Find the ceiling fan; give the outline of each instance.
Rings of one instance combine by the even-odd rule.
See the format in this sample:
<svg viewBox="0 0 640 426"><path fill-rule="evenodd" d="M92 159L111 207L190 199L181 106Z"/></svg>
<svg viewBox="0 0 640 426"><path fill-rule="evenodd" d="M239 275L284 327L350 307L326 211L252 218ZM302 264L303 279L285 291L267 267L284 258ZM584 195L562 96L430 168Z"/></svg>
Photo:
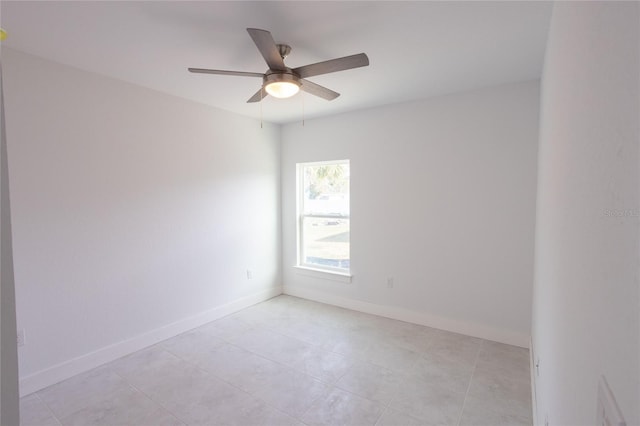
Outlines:
<svg viewBox="0 0 640 426"><path fill-rule="evenodd" d="M276 44L270 32L265 30L250 28L246 29L270 68L264 73L246 72L196 68L187 68L191 73L199 73L253 77L263 77L262 87L247 102L259 102L268 95L278 98L287 98L296 94L300 90L330 101L336 98L341 94L305 79L314 76L361 67L369 65L369 60L366 54L362 53L312 64L295 68L289 68L284 64L284 60L291 51L291 46L284 44Z"/></svg>

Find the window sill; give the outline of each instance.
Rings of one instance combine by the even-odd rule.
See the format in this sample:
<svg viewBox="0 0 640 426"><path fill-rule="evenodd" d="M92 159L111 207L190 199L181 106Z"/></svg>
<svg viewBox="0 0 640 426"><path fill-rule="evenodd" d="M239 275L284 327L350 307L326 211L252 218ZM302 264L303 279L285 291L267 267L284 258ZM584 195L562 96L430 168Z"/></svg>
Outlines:
<svg viewBox="0 0 640 426"><path fill-rule="evenodd" d="M346 273L335 271L331 271L313 268L305 266L300 266L298 265L293 267L298 274L316 278L336 281L346 283L351 283L352 277L351 273Z"/></svg>

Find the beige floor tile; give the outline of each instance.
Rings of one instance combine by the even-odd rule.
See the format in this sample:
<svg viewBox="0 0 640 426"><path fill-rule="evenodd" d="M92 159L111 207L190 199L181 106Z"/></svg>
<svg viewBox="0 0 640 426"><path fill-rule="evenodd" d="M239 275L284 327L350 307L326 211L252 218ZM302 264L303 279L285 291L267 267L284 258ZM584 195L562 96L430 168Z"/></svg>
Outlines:
<svg viewBox="0 0 640 426"><path fill-rule="evenodd" d="M106 367L102 367L76 376L47 388L38 392L38 395L47 405L59 420L75 412L92 405L100 403L119 390L125 389L130 386L119 376Z"/></svg>
<svg viewBox="0 0 640 426"><path fill-rule="evenodd" d="M197 360L197 365L205 370L210 372L220 379L249 393L253 394L262 389L277 381L279 377L293 372L293 370L283 365L232 345L217 348L218 350L204 354L201 358Z"/></svg>
<svg viewBox="0 0 640 426"><path fill-rule="evenodd" d="M407 373L414 377L430 383L434 383L454 390L460 392L466 392L470 383L473 371L473 365L462 364L454 360L440 356L426 355L411 366L412 370Z"/></svg>
<svg viewBox="0 0 640 426"><path fill-rule="evenodd" d="M299 419L317 399L326 397L331 390L329 386L307 375L295 371L282 374L275 378L273 382L257 391L254 395L273 407L289 415Z"/></svg>
<svg viewBox="0 0 640 426"><path fill-rule="evenodd" d="M303 416L302 420L306 425L315 426L325 425L329 426L340 425L349 425L358 426L375 425L385 408L380 404L376 403L339 389L335 389L324 399L318 399Z"/></svg>
<svg viewBox="0 0 640 426"><path fill-rule="evenodd" d="M489 408L478 406L471 406L467 407L466 404L459 426L532 426L532 416L524 414L520 415L513 414L497 409Z"/></svg>
<svg viewBox="0 0 640 426"><path fill-rule="evenodd" d="M108 364L109 368L120 376L126 379L153 370L159 369L164 367L169 368L181 362L179 358L164 349L162 343L139 351L125 357L120 358Z"/></svg>
<svg viewBox="0 0 640 426"><path fill-rule="evenodd" d="M457 426L532 425L528 350L287 296L279 296L117 360L102 367L77 376L21 399L22 426L97 425L237 425L246 426L367 425L385 426L448 425Z"/></svg>
<svg viewBox="0 0 640 426"><path fill-rule="evenodd" d="M387 408L381 417L376 424L376 426L421 426L426 425L424 421L418 419L392 409L393 408Z"/></svg>
<svg viewBox="0 0 640 426"><path fill-rule="evenodd" d="M465 393L439 384L426 382L418 379L405 376L405 379L399 387L397 394L390 404L391 408L421 420L430 425L449 425L456 426L462 411Z"/></svg>
<svg viewBox="0 0 640 426"><path fill-rule="evenodd" d="M384 404L388 404L397 394L397 390L402 382L400 376L392 371L383 367L364 362L358 362L352 366L348 372L336 383L337 387L361 396L370 400Z"/></svg>
<svg viewBox="0 0 640 426"><path fill-rule="evenodd" d="M61 419L62 425L77 426L97 425L106 426L144 425L165 426L179 426L185 424L179 420L160 406L152 401L140 392L132 388L125 388L114 393L108 398L84 408L68 416Z"/></svg>
<svg viewBox="0 0 640 426"><path fill-rule="evenodd" d="M56 418L50 410L37 394L31 394L20 399L20 426L60 426L60 422Z"/></svg>
<svg viewBox="0 0 640 426"><path fill-rule="evenodd" d="M290 364L292 368L318 379L328 384L333 384L339 380L348 370L353 363L353 361L342 355L320 349L313 349L313 350L305 352L297 359Z"/></svg>
<svg viewBox="0 0 640 426"><path fill-rule="evenodd" d="M199 328L177 336L161 343L161 346L170 353L185 360L190 361L199 355L215 349L220 346L227 343L224 340L205 329Z"/></svg>

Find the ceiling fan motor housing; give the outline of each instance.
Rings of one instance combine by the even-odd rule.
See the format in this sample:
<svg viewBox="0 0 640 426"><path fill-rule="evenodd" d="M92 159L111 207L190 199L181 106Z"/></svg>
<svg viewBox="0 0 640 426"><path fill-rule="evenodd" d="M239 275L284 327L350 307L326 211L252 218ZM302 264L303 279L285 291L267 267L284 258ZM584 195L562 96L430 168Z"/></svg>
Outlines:
<svg viewBox="0 0 640 426"><path fill-rule="evenodd" d="M263 79L263 87L266 87L268 84L276 82L290 82L297 85L297 86L301 86L301 79L296 75L289 69L284 71L268 70Z"/></svg>

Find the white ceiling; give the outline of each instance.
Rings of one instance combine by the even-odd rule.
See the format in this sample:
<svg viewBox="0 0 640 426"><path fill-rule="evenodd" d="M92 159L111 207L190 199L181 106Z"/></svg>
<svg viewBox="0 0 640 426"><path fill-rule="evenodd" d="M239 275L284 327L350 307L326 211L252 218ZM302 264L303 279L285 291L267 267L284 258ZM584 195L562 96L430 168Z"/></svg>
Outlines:
<svg viewBox="0 0 640 426"><path fill-rule="evenodd" d="M286 62L290 68L362 52L368 55L371 66L308 79L342 94L335 101L328 101L306 94L283 100L265 99L262 108L264 120L279 123L298 121L302 118L302 109L308 118L501 84L540 78L552 4L546 2L311 2L113 1L100 2L78 1L1 1L0 24L9 34L4 46L251 117L261 117L260 103L247 104L246 100L260 88L260 78L195 74L187 73L187 67L263 72L268 68L246 31L247 26L269 30L276 41L290 44L293 49Z"/></svg>

